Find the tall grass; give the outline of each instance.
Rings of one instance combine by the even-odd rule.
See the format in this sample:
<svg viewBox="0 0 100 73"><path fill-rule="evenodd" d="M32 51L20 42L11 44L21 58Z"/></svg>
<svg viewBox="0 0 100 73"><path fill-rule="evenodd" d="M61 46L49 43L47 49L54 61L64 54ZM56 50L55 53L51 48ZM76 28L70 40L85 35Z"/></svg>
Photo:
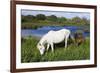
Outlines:
<svg viewBox="0 0 100 73"><path fill-rule="evenodd" d="M90 39L88 38L86 38L86 41L79 46L77 46L74 44L69 44L67 48L64 48L64 46L61 42L62 46L55 45L54 53L53 51L52 53L51 49L50 47L48 51L45 51L45 54L41 56L38 49L36 47L37 44L39 40L38 40L35 38L29 37L31 38L25 39L27 38L22 38L23 40L21 42L21 61L22 63L33 62L38 62L53 61L61 61L76 60L85 60L90 59Z"/></svg>

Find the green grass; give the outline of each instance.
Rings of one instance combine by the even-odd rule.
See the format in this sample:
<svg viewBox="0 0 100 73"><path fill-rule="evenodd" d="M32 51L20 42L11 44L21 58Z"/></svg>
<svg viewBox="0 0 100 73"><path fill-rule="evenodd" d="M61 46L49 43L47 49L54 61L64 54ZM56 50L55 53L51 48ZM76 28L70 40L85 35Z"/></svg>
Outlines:
<svg viewBox="0 0 100 73"><path fill-rule="evenodd" d="M67 48L64 48L64 47L63 43L62 46L60 46L56 45L53 53L51 50L51 48L47 51L46 51L44 55L41 56L38 49L37 50L36 46L38 42L39 41L35 38L30 37L28 38L23 38L21 44L21 61L22 63L33 62L38 62L53 61L61 61L76 60L85 60L90 59L90 39L88 38L86 38L86 41L82 44L79 46L74 45L76 44L69 44Z"/></svg>

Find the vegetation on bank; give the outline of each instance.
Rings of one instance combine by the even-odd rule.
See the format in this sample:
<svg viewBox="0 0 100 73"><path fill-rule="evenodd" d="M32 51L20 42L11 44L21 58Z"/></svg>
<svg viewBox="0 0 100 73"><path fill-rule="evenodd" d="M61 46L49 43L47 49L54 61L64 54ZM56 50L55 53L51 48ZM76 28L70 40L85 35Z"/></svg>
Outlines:
<svg viewBox="0 0 100 73"><path fill-rule="evenodd" d="M90 20L86 18L85 17L81 18L77 16L72 18L58 17L54 15L46 16L43 14L39 14L35 16L31 15L26 15L28 16L22 15L21 18L21 24L22 22L21 28L24 29L37 29L38 27L47 26L60 26L58 25L63 26L69 26L67 25L71 26L75 26L73 25L78 26L89 26L90 22Z"/></svg>

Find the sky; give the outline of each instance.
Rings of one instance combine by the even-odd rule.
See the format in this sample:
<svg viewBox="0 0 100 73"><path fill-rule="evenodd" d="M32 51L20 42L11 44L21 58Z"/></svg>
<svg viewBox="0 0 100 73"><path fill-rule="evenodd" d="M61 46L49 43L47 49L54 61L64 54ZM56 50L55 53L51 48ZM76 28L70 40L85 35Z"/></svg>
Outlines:
<svg viewBox="0 0 100 73"><path fill-rule="evenodd" d="M21 10L21 15L32 15L36 16L38 14L43 14L47 16L53 15L57 15L55 16L59 17L72 18L77 16L81 18L84 18L82 17L89 19L90 19L90 13L84 12L71 12L57 11L51 11L37 10Z"/></svg>

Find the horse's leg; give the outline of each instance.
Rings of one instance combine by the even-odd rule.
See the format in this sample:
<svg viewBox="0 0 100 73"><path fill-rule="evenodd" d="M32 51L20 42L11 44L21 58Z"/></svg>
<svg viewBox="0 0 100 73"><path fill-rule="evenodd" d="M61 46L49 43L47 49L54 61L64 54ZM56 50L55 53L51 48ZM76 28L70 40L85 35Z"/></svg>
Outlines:
<svg viewBox="0 0 100 73"><path fill-rule="evenodd" d="M50 44L47 44L47 51L48 51Z"/></svg>
<svg viewBox="0 0 100 73"><path fill-rule="evenodd" d="M67 39L65 39L65 48L67 48Z"/></svg>
<svg viewBox="0 0 100 73"><path fill-rule="evenodd" d="M52 53L54 50L54 46L52 42L51 45Z"/></svg>
<svg viewBox="0 0 100 73"><path fill-rule="evenodd" d="M65 48L67 48L67 44L68 36L66 36L65 39Z"/></svg>

